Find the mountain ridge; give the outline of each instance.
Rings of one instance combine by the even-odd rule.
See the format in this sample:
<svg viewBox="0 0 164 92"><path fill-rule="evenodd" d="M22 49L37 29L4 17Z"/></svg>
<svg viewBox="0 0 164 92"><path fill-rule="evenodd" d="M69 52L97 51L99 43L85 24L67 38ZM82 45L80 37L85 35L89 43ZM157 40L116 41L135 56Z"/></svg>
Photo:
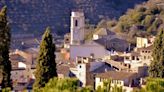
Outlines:
<svg viewBox="0 0 164 92"><path fill-rule="evenodd" d="M128 8L132 8L137 4L139 4L148 0L126 0L126 3L125 0L58 0L47 0L49 1L43 0L1 0L0 3L0 7L6 5L8 8L9 21L11 25L12 32L15 33L29 33L40 34L47 27L45 26L49 26L51 27L53 31L57 32L59 34L64 34L65 32L69 32L70 20L70 16L71 10L76 9L81 9L84 11L86 18L87 21L92 24L97 24L101 19L106 18L116 18L116 19L124 13L125 13Z"/></svg>

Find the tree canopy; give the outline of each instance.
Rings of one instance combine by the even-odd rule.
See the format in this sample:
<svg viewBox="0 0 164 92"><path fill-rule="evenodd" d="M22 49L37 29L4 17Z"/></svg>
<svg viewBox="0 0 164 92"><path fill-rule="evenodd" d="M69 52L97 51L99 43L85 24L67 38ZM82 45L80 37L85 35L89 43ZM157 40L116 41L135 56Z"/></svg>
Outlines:
<svg viewBox="0 0 164 92"><path fill-rule="evenodd" d="M37 60L37 64L35 74L35 79L36 77L35 81L34 86L33 84L34 89L38 89L44 87L45 85L51 78L56 77L57 77L56 67L55 56L55 46L53 42L53 39L51 33L50 28L48 27L45 32L43 36L42 35L42 40L40 44L39 56L38 56Z"/></svg>
<svg viewBox="0 0 164 92"><path fill-rule="evenodd" d="M157 36L153 45L153 51L152 55L153 59L150 66L149 71L149 75L150 77L154 77L157 78L155 77L164 78L164 28L161 28L158 35Z"/></svg>
<svg viewBox="0 0 164 92"><path fill-rule="evenodd" d="M2 78L2 84L1 82L2 89L9 88L7 87L11 88L12 86L10 77L11 73L10 74L11 70L11 63L9 59L9 55L10 41L11 36L10 31L10 30L7 19L7 7L5 6L1 9L0 14L0 73L1 73L0 75L3 75L1 76Z"/></svg>

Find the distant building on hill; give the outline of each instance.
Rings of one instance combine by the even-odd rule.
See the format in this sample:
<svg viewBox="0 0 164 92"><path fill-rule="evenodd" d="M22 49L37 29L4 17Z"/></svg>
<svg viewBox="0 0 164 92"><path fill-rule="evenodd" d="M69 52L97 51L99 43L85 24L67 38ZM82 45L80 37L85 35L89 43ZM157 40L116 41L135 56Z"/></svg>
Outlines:
<svg viewBox="0 0 164 92"><path fill-rule="evenodd" d="M149 46L153 44L155 37L154 36L152 37L145 38L141 37L137 37L137 39L136 44L137 42L136 48L148 47Z"/></svg>

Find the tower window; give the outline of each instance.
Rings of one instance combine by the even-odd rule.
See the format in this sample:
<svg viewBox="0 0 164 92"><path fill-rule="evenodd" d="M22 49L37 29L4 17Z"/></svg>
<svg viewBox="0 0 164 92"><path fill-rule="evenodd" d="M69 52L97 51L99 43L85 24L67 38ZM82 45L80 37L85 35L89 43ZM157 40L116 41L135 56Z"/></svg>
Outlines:
<svg viewBox="0 0 164 92"><path fill-rule="evenodd" d="M79 26L78 25L78 20L75 20L75 27Z"/></svg>

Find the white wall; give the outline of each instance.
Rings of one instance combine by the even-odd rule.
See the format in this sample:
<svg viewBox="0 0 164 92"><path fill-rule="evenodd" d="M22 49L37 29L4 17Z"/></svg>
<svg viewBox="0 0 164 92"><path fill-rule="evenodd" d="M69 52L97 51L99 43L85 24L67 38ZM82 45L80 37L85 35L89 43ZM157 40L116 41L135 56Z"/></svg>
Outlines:
<svg viewBox="0 0 164 92"><path fill-rule="evenodd" d="M95 34L93 36L93 40L95 40L99 39L99 35Z"/></svg>
<svg viewBox="0 0 164 92"><path fill-rule="evenodd" d="M98 89L99 85L101 87L103 87L103 82L99 80L101 79L97 77L95 79L95 89Z"/></svg>
<svg viewBox="0 0 164 92"><path fill-rule="evenodd" d="M147 47L148 45L148 39L146 38L137 37L137 48Z"/></svg>
<svg viewBox="0 0 164 92"><path fill-rule="evenodd" d="M25 68L26 70L26 64L22 62L18 62L18 68Z"/></svg>
<svg viewBox="0 0 164 92"><path fill-rule="evenodd" d="M106 79L107 81L107 79L96 77L95 80L95 86L96 88L94 89L98 89L99 85L101 87L103 87L103 83ZM123 88L124 84L124 81L120 80L111 80L111 87L114 87L116 84L119 88L120 87L122 86Z"/></svg>
<svg viewBox="0 0 164 92"><path fill-rule="evenodd" d="M71 59L75 60L77 56L84 57L91 57L89 56L93 53L95 58L102 58L106 55L107 55L106 49L102 46L98 45L71 45L70 48L70 59Z"/></svg>
<svg viewBox="0 0 164 92"><path fill-rule="evenodd" d="M82 82L82 86L85 87L86 85L86 70L87 72L86 68L86 64L78 64L77 67L78 73L77 78Z"/></svg>
<svg viewBox="0 0 164 92"><path fill-rule="evenodd" d="M85 22L84 13L82 12L72 12L71 15L71 28L70 26L71 34L71 44L77 44L80 42L78 41L83 41L84 39L84 30ZM78 25L76 27L75 25L76 21L78 21Z"/></svg>

